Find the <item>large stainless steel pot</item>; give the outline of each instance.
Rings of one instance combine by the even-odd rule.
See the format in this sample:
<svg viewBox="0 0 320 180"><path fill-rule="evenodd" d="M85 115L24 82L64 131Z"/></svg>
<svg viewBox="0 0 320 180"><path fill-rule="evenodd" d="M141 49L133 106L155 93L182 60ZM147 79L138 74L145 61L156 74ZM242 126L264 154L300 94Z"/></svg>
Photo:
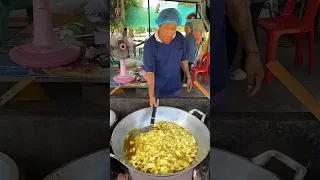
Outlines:
<svg viewBox="0 0 320 180"><path fill-rule="evenodd" d="M208 154L210 150L210 133L207 127L204 123L206 115L200 111L196 109L190 111L189 113L185 111L175 108L161 106L157 108L156 118L155 116L155 122L160 121L166 121L174 123L188 130L194 136L197 141L198 147L198 151L196 156L194 160L189 168L177 173L165 175L157 175L144 173L139 171L132 167L125 157L124 152L124 141L127 134L131 131L136 128L141 128L149 125L152 112L152 108L146 108L132 113L127 116L120 121L115 128L112 134L110 143L114 154L110 154L110 156L118 160L124 165L129 168L130 173L133 173L143 175L138 179L163 179L163 178L167 179L171 177L180 177L181 180L181 174L191 173L191 179L192 175L193 168L203 161ZM196 112L202 116L200 121L196 116L192 115Z"/></svg>
<svg viewBox="0 0 320 180"><path fill-rule="evenodd" d="M260 167L265 165L271 157L274 157L295 171L294 180L303 180L305 175L307 171L305 167L296 161L280 152L274 150L270 150L263 153L253 158L252 157L252 162L245 158L235 154L216 148L212 148L210 152L211 168L215 170L211 174L211 178L214 180L236 180L234 179L241 180L281 180L278 176L262 167Z"/></svg>
<svg viewBox="0 0 320 180"><path fill-rule="evenodd" d="M110 110L110 127L111 127L115 124L117 119L116 118L116 113L115 115L114 111Z"/></svg>
<svg viewBox="0 0 320 180"><path fill-rule="evenodd" d="M0 180L18 180L19 178L19 170L17 164L8 156L7 155L0 152Z"/></svg>
<svg viewBox="0 0 320 180"><path fill-rule="evenodd" d="M86 156L73 161L65 165L51 173L42 180L98 180L105 180L110 178L109 168L110 170L109 158L108 156L110 152L109 148L105 150L101 150L97 152L90 154Z"/></svg>

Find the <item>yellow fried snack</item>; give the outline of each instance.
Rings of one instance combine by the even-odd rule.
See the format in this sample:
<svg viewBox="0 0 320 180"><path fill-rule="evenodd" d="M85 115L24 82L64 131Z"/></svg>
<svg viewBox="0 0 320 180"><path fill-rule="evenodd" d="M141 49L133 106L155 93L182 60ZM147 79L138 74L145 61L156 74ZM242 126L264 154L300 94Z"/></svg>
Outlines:
<svg viewBox="0 0 320 180"><path fill-rule="evenodd" d="M141 171L146 173L159 174L169 174L181 171L185 169L190 166L194 159L196 155L198 149L196 140L191 133L187 130L175 124L168 122L162 121L156 123L153 130L146 133L142 133L135 137L135 139L125 146L125 153L126 157L133 167ZM130 139L130 138L134 132L131 132L131 134L129 133L126 139Z"/></svg>

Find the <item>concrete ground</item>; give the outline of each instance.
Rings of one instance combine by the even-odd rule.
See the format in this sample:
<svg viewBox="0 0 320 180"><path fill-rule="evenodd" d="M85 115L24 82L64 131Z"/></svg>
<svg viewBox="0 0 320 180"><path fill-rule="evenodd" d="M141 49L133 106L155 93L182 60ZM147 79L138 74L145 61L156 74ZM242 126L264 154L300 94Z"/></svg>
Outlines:
<svg viewBox="0 0 320 180"><path fill-rule="evenodd" d="M319 170L320 172L320 138L320 123L316 118L309 113L288 113L271 112L267 113L229 113L219 116L215 116L211 122L210 141L212 147L220 148L239 155L246 158L250 159L268 150L276 150L281 152L295 160L307 168L307 173L304 179L307 180L313 180L320 179ZM284 180L292 180L295 173L293 170L278 161L274 158L271 158L263 168L267 169L273 172Z"/></svg>
<svg viewBox="0 0 320 180"><path fill-rule="evenodd" d="M10 156L18 165L20 172L20 180L40 180L54 170L73 160L101 149L109 148L109 114L108 110L110 105L101 105L82 100L81 84L67 83L43 83L42 87L51 100L37 101L22 101L12 100L0 108L0 151ZM0 94L6 92L13 84L7 83L0 83ZM99 97L103 100L103 96Z"/></svg>
<svg viewBox="0 0 320 180"><path fill-rule="evenodd" d="M247 86L247 80L239 81L230 81L229 90L229 111L234 112L306 112L308 111L300 101L275 77L274 78L273 82L269 84L264 84L262 89L255 98L250 100L246 97L244 92ZM306 41L304 61L303 67L295 67L295 47L278 47L277 59L304 87L318 99L320 100L320 61L317 60L320 58L320 43L318 42L315 46L315 68L314 73L310 74L308 72L308 45ZM262 63L265 65L267 40L266 39L266 33L259 29L258 32L258 43L261 54ZM239 67L240 55L239 51L233 67L234 68ZM264 10L261 15L261 17L268 17L268 13Z"/></svg>
<svg viewBox="0 0 320 180"><path fill-rule="evenodd" d="M105 108L89 103L82 103L76 100L72 102L51 101L43 102L16 102L12 101L0 109L0 151L11 157L18 165L20 173L20 180L40 180L57 168L73 160L101 149L109 148L109 132L108 113L104 114Z"/></svg>

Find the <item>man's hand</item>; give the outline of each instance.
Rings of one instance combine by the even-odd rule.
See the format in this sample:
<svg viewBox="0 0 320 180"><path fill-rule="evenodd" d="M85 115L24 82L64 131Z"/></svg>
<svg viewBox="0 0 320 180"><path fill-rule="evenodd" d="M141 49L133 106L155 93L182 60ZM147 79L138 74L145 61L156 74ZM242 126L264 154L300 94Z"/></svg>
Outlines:
<svg viewBox="0 0 320 180"><path fill-rule="evenodd" d="M154 97L150 97L149 100L150 107L158 107L159 105L159 99L155 100L157 99Z"/></svg>
<svg viewBox="0 0 320 180"><path fill-rule="evenodd" d="M193 84L191 78L188 78L187 81L187 92L190 92L192 90Z"/></svg>
<svg viewBox="0 0 320 180"><path fill-rule="evenodd" d="M118 174L117 180L129 180L129 175L128 174L124 174L120 173L121 174Z"/></svg>
<svg viewBox="0 0 320 180"><path fill-rule="evenodd" d="M189 71L188 60L185 60L181 62L181 66L183 71L185 75L186 78L187 76L187 91L190 92L192 88L193 84L191 78L190 72Z"/></svg>
<svg viewBox="0 0 320 180"><path fill-rule="evenodd" d="M247 53L247 65L248 83L248 89L247 91L249 95L249 97L253 97L260 89L262 85L264 77L264 72L260 59L260 54L258 53Z"/></svg>
<svg viewBox="0 0 320 180"><path fill-rule="evenodd" d="M248 0L226 0L226 8L228 17L230 22L233 26L237 32L238 36L243 39L244 43L244 47L247 53L247 60L248 67L247 65L248 83L248 92L250 97L254 96L261 87L264 76L264 72L260 60L260 56L258 47L256 41L252 25L252 21L250 11L250 4Z"/></svg>

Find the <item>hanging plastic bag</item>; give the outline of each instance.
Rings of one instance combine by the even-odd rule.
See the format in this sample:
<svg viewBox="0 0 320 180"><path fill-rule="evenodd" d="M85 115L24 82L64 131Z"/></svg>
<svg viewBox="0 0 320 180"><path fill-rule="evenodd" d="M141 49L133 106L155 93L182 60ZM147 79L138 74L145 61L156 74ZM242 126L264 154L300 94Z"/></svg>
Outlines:
<svg viewBox="0 0 320 180"><path fill-rule="evenodd" d="M86 5L84 9L86 16L87 20L94 23L101 22L105 21L106 20L107 10L107 4L105 0L90 0Z"/></svg>

